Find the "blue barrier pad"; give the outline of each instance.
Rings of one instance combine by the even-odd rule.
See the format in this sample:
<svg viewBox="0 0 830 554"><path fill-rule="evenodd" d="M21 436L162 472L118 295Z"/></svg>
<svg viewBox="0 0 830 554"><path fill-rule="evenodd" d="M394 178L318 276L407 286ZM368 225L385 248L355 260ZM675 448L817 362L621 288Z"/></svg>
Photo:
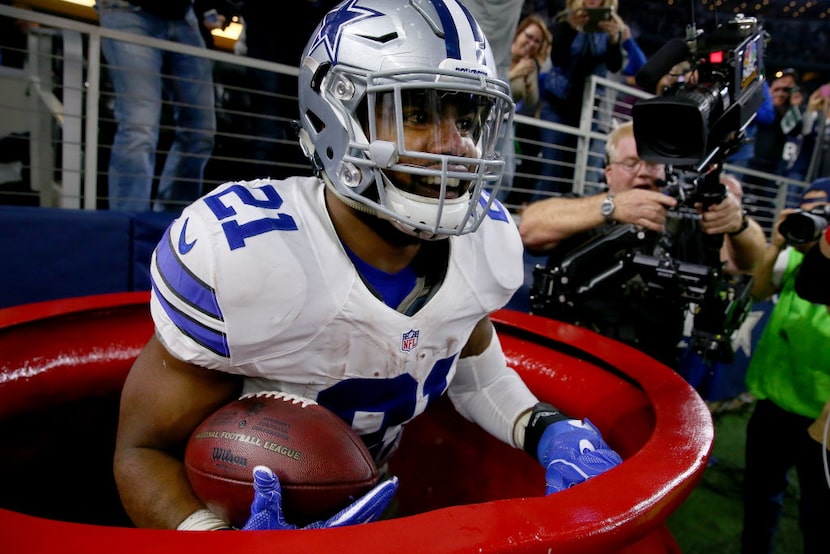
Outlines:
<svg viewBox="0 0 830 554"><path fill-rule="evenodd" d="M131 216L126 213L33 207L18 207L0 206L0 306L4 307L33 302L129 290Z"/></svg>
<svg viewBox="0 0 830 554"><path fill-rule="evenodd" d="M133 223L132 246L131 290L149 290L151 285L149 267L152 252L168 226L179 213L162 213L146 212L134 214Z"/></svg>

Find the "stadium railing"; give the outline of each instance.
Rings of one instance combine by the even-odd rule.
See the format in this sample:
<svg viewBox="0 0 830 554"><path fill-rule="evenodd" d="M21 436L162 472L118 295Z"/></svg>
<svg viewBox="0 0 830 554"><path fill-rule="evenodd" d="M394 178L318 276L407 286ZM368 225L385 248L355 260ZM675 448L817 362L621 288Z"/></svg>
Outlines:
<svg viewBox="0 0 830 554"><path fill-rule="evenodd" d="M200 49L109 30L89 22L4 5L0 7L0 18L14 20L19 28L27 29L24 44L13 44L8 36L0 36L0 46L5 54L2 64L12 57L24 60L19 68L0 64L0 86L4 91L0 105L0 204L98 210L107 209L108 159L115 127L113 112L115 96L108 79L108 67L100 49L102 38L135 42L177 52L206 57L214 62L214 82L204 84L215 88L218 129L215 147L205 171L205 186L207 190L229 180L307 174L311 171L293 137L260 137L255 132L257 120L270 117L250 110L250 96L264 93L244 77L249 67L279 73L284 79L296 82L297 68L212 49ZM631 102L651 95L612 79L593 77L586 85L586 98L579 128L564 126L517 114L514 142L515 172L505 186L509 194L504 202L517 218L540 178L539 167L550 162L537 155L542 145L535 136L537 128L550 127L575 136L577 147L572 151L569 171L574 177L554 188L579 193L600 192L604 187L602 172L605 137L616 121L630 119ZM768 233L780 208L794 206L806 183L728 165L724 168L741 177L748 175L770 180L763 195L774 206L753 214ZM288 130L296 116L296 93L271 96L286 108L271 119L280 127ZM171 114L175 106L165 99L157 159L164 159L174 127ZM271 141L281 154L275 159L264 161L251 159L251 145L256 141ZM756 200L750 197L745 199L750 205Z"/></svg>

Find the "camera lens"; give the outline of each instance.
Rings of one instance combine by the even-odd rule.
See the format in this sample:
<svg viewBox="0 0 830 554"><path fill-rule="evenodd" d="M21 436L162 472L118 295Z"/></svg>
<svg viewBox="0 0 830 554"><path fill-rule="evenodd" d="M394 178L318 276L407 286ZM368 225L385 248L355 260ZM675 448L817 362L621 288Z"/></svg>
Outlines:
<svg viewBox="0 0 830 554"><path fill-rule="evenodd" d="M821 214L802 211L798 211L790 214L782 221L779 227L779 231L789 243L797 245L808 243L819 239L821 235L827 227L828 223L826 218Z"/></svg>

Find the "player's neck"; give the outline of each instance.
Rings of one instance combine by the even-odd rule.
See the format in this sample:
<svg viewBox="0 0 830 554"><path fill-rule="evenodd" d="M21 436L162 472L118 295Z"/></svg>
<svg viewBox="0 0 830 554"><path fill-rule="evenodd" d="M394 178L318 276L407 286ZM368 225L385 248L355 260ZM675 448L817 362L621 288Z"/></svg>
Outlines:
<svg viewBox="0 0 830 554"><path fill-rule="evenodd" d="M331 219L340 239L355 255L368 264L387 273L396 273L411 264L421 247L421 240L408 236L394 228L387 222L369 214L362 214L347 206L327 190L326 195L326 202Z"/></svg>

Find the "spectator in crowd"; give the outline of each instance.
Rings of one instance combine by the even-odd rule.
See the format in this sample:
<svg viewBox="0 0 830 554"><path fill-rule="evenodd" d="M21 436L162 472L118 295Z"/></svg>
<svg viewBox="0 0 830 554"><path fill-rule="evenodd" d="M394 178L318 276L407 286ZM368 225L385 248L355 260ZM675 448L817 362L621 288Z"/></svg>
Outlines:
<svg viewBox="0 0 830 554"><path fill-rule="evenodd" d="M634 78L637 73L647 61L647 57L633 37L630 26L623 21L620 26L621 30L621 44L624 54L624 60L625 64L621 72L626 83L632 87L636 84Z"/></svg>
<svg viewBox="0 0 830 554"><path fill-rule="evenodd" d="M26 59L27 37L29 22L3 17L0 20L0 34L3 38L2 44L0 44L0 66L19 68L23 68ZM28 8L31 7L19 0L0 0L0 5L6 5L14 7Z"/></svg>
<svg viewBox="0 0 830 554"><path fill-rule="evenodd" d="M755 148L755 143L759 125L768 126L774 122L776 113L771 94L769 80L764 80L763 85L763 99L761 104L756 113L755 118L747 128L741 144L727 158L727 163L740 167L747 168L754 154Z"/></svg>
<svg viewBox="0 0 830 554"><path fill-rule="evenodd" d="M545 22L540 16L533 14L526 17L519 23L511 48L511 59L509 73L509 78L513 100L517 103L516 112L536 117L540 106L539 77L542 65L550 54L551 36Z"/></svg>
<svg viewBox="0 0 830 554"><path fill-rule="evenodd" d="M650 91L659 96L663 95L667 90L675 86L679 83L686 83L690 77L691 67L689 61L683 61L671 67L671 70L658 80L655 91Z"/></svg>
<svg viewBox="0 0 830 554"><path fill-rule="evenodd" d="M504 165L494 161L498 140L514 107L507 82L499 80L485 35L458 0L411 4L393 0L361 0L359 11L348 1L326 15L306 45L299 72L300 141L315 170L316 176L228 183L187 207L162 238L150 263L154 284L151 305L156 331L136 360L123 387L114 462L115 477L125 509L137 526L199 530L221 529L229 526L200 502L188 484L179 454L195 427L215 409L245 393L272 389L312 399L345 419L363 439L380 468L395 451L404 426L446 392L459 412L508 444L523 448L545 465L546 492L556 492L605 471L621 461L588 420L574 420L538 400L508 365L488 314L504 305L523 281L522 246L514 221L483 187L498 187ZM393 477L356 502L337 524L367 522L379 516L397 488ZM295 528L271 515L281 512L278 497L250 519L245 529ZM271 482L276 478L265 469L255 474ZM314 527L332 526L330 519Z"/></svg>
<svg viewBox="0 0 830 554"><path fill-rule="evenodd" d="M623 22L621 28L621 44L623 51L624 66L619 73L611 73L610 77L615 78L620 82L631 87L637 87L635 77L637 73L647 61L647 57L633 37L630 26ZM612 91L606 90L606 95L604 99L608 106L601 111L602 114L614 114L618 120L630 120L631 109L638 97L629 94L619 93L611 94ZM607 120L606 125L607 129L611 129L611 122Z"/></svg>
<svg viewBox="0 0 830 554"><path fill-rule="evenodd" d="M157 194L151 208L157 211L175 211L202 195L204 170L213 149L216 124L211 60L131 42L103 38L102 49L115 93L115 116L117 127L110 155L108 174L110 210L145 211L150 209L164 93L169 94L173 109L175 132L159 181ZM200 32L201 23L194 12L191 0L97 0L96 5L101 27L200 48L206 48Z"/></svg>
<svg viewBox="0 0 830 554"><path fill-rule="evenodd" d="M830 534L826 531L830 509L830 488L826 482L822 456L823 447L811 438L809 428L820 415L830 395L830 313L825 305L812 303L799 297L795 288L795 278L807 250L816 243L790 245L782 232L782 222L792 210L782 210L775 224L770 242L754 272L753 298L758 299L777 298L761 337L752 355L746 376L747 389L757 400L746 430L742 553L772 552L791 470L795 468L799 483L799 524L804 540L804 553L830 553ZM813 182L802 197L801 209L808 210L820 205L827 205L830 192L830 178Z"/></svg>
<svg viewBox="0 0 830 554"><path fill-rule="evenodd" d="M509 74L512 98L516 104L516 113L532 117L538 117L540 105L539 80L541 68L550 54L551 36L546 23L539 15L531 14L520 20L511 48L511 60ZM524 159L520 163L515 155L509 157L512 162L510 170L505 174L499 199L504 202L511 196L517 199L524 196L512 190L516 180L515 169L518 164L525 164ZM538 127L526 125L522 126L518 123L514 126L521 131L525 143L531 139L538 140ZM518 141L514 141L515 149L504 154L520 154ZM532 156L526 156L528 167L532 164ZM526 173L534 169L526 169Z"/></svg>
<svg viewBox="0 0 830 554"><path fill-rule="evenodd" d="M747 162L746 167L753 170L779 176L783 174L784 166L783 157L785 144L789 136L797 136L801 128L803 94L799 88L799 74L795 69L787 68L774 73L770 86L774 115L772 122L767 124L757 120L753 155ZM745 191L747 195L747 202L754 209L754 213L762 214L773 221L775 207L774 200L777 186L774 180L749 175L745 176Z"/></svg>
<svg viewBox="0 0 830 554"><path fill-rule="evenodd" d="M229 2L224 0L193 0L193 8L195 13L202 23L200 30L206 46L210 49L216 49L216 47L212 31L217 29L222 30L226 29L236 15L237 7Z"/></svg>
<svg viewBox="0 0 830 554"><path fill-rule="evenodd" d="M625 24L613 10L609 19L600 21L596 28L584 29L590 20L589 11L601 8L615 9L617 0L568 0L567 9L555 16L551 32L553 36L550 70L543 77L540 119L578 128L583 106L584 88L587 81L593 75L605 77L609 71L616 72L622 68L621 31ZM540 132L540 137L545 145L542 150L542 166L534 199L544 198L553 193L570 192L573 170L566 167L573 165L574 135L544 127ZM600 87L598 95L603 94Z"/></svg>
<svg viewBox="0 0 830 554"><path fill-rule="evenodd" d="M607 139L605 175L609 192L585 197L555 197L533 203L521 214L520 231L524 245L534 253L549 253L548 267L555 267L577 248L592 239L620 229L619 225L630 224L638 228L659 233L665 232L669 211L678 205L677 199L664 193L665 166L644 161L639 158L631 121L613 130ZM687 303L678 298L676 302L667 301L647 289L636 276L623 283L612 283L565 315L570 321L631 345L673 368L678 367ZM722 202L711 206L700 214L698 219L679 218L673 222L676 246L674 258L700 264L703 236L724 236L719 255L732 273L751 271L763 251L764 235L758 223L745 216L735 193L729 193ZM603 258L602 262L614 262L609 258Z"/></svg>
<svg viewBox="0 0 830 554"><path fill-rule="evenodd" d="M250 178L263 177L281 178L288 176L290 164L304 165L304 158L296 143L296 134L290 122L298 117L296 103L296 77L289 74L257 68L247 68L246 73L250 102L252 144L251 156L255 162ZM294 67L298 65L303 49L309 35L326 12L336 4L336 0L302 0L292 4L292 14L289 20L285 20L286 14L284 4L270 0L244 0L240 5L240 12L244 26L245 55ZM279 27L279 32L275 32L275 26Z"/></svg>
<svg viewBox="0 0 830 554"><path fill-rule="evenodd" d="M800 134L796 137L789 137L784 149L784 166L783 176L801 181L830 176L830 125L830 82L819 87L809 95Z"/></svg>

